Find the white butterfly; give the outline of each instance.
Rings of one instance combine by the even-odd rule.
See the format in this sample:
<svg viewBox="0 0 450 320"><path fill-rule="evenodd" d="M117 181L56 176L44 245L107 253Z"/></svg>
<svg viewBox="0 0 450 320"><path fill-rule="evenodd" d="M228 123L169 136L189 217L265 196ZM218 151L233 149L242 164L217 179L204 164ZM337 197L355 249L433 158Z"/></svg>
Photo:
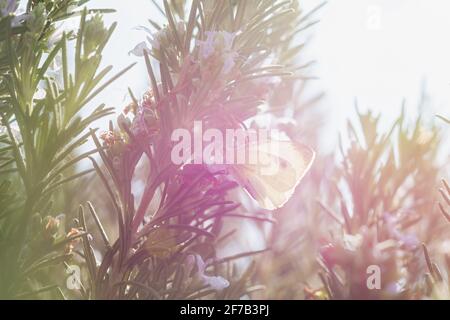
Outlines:
<svg viewBox="0 0 450 320"><path fill-rule="evenodd" d="M257 155L259 160L264 160L254 164L234 164L229 166L228 170L240 185L248 192L251 197L255 199L261 208L269 210L273 210L281 207L290 199L299 183L311 167L316 153L310 148L302 144L286 140L280 141L270 140L262 144L249 144L248 149L249 157ZM245 152L242 149L237 152Z"/></svg>
<svg viewBox="0 0 450 320"><path fill-rule="evenodd" d="M261 208L272 210L282 207L292 196L297 186L310 168L315 156L314 151L305 145L288 140L283 140L279 138L273 138L273 134L269 135L267 130L262 129L257 132L243 129L231 130L226 129L225 138L222 131L215 129L207 129L202 136L201 123L195 123L194 128L194 151L191 150L191 132L186 129L179 129L172 136L172 141L179 141L172 149L171 158L175 164L205 164L211 172L225 171L251 195L258 203Z"/></svg>

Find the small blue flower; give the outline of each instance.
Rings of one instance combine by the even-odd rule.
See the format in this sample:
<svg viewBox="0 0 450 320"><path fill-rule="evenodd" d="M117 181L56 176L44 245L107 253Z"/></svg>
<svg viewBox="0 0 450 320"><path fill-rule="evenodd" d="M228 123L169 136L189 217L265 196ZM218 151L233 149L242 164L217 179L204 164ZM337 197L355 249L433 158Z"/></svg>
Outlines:
<svg viewBox="0 0 450 320"><path fill-rule="evenodd" d="M27 20L30 16L29 14L22 14L16 15L16 11L18 10L19 4L17 0L0 0L0 9L1 17L5 17L11 15L13 16L11 23L12 27L16 27L20 25Z"/></svg>
<svg viewBox="0 0 450 320"><path fill-rule="evenodd" d="M1 14L2 16L6 16L12 14L16 13L15 12L18 8L19 4L17 0L0 0L0 8Z"/></svg>
<svg viewBox="0 0 450 320"><path fill-rule="evenodd" d="M189 255L187 258L187 262L188 266L191 270L196 264L197 270L194 277L198 278L204 285L208 285L215 290L220 291L228 287L229 285L229 281L222 277L218 276L209 276L205 274L206 264L203 260L201 256L197 254L193 255Z"/></svg>

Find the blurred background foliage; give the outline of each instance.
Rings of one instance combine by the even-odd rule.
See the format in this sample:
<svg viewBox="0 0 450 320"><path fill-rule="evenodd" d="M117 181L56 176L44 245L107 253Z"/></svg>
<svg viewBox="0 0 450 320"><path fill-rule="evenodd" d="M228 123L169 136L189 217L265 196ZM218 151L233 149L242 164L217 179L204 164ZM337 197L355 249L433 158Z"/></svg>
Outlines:
<svg viewBox="0 0 450 320"><path fill-rule="evenodd" d="M167 18L163 26L149 19L148 38L132 51L146 61L149 91L140 98L129 88L129 103L107 127L95 131L95 120L112 115L120 106L93 105L94 98L131 67L110 76L112 67L102 67L102 54L116 25L104 26L101 15L112 10L88 10L84 0L33 0L21 2L0 0L0 214L0 298L103 299L228 299L251 298L290 299L449 299L450 252L449 245L450 199L448 153L444 128L448 122L444 115L430 119L418 118L411 123L403 111L388 129L379 123L386 121L381 115L355 110L356 120L350 121L334 153L321 152L319 138L326 126L323 120L326 110L316 107L324 93L305 95L313 78L308 71L311 63L296 64L304 49L302 32L318 23L314 16L321 6L305 13L301 1L221 1L193 0L153 1L156 9ZM258 208L235 183L222 174L213 174L204 167L180 168L169 163L170 133L187 119L201 119L209 126L239 127L244 121L264 122L284 132L290 139L308 144L317 151L315 163L286 206L271 212ZM237 33L227 54L238 54L228 71L226 54L195 63L202 59L198 43L207 39L207 32ZM369 290L366 281L370 264L381 267L381 290ZM73 30L62 29L61 21L74 18L79 26ZM73 264L81 268L81 278L73 278Z"/></svg>

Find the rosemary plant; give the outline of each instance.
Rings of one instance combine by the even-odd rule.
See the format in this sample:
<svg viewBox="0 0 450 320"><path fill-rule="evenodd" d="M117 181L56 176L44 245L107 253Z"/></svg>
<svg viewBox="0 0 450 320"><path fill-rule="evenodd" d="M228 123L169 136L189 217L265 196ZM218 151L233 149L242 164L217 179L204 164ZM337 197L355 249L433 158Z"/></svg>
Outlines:
<svg viewBox="0 0 450 320"><path fill-rule="evenodd" d="M233 299L256 298L287 299L396 299L449 298L450 256L442 249L450 219L450 189L445 169L437 157L445 141L441 131L421 117L411 124L403 111L387 131L382 129L380 117L370 112L357 112L356 121L348 121L346 139L341 139L337 154L321 154L319 144L323 113L315 107L322 94L306 99L303 95L312 77L308 72L311 61L303 60L304 31L316 24L315 15L322 6L304 12L301 0L241 0L152 0L155 12L163 17L162 24L151 18L148 25L141 27L143 38L130 52L146 64L148 88L137 95L134 88L127 88L129 102L124 106L93 105L94 99L133 65L110 76L112 66L103 67L102 55L117 24L106 27L101 16L113 10L88 10L88 0L32 0L26 1L0 0L0 299ZM250 178L237 175L238 168L205 163L175 163L171 157L175 146L172 133L181 128L194 135L194 124L201 122L204 129L218 130L259 128L262 118L292 141L306 143L319 152L315 164L299 189L288 184L295 172L277 179L261 179L255 189ZM261 249L242 249L242 241L248 232L261 237ZM368 283L368 270L382 271L380 282ZM109 127L97 131L95 120L109 116ZM74 30L64 29L62 23L68 19L80 22ZM272 211L261 200L281 199ZM305 174L315 156L311 150L309 163L302 163ZM269 180L276 186L260 193ZM235 245L239 251L228 250Z"/></svg>
<svg viewBox="0 0 450 320"><path fill-rule="evenodd" d="M0 151L1 157L0 259L1 263L0 294L1 298L15 298L34 297L41 293L48 293L47 297L53 297L60 292L48 273L41 274L41 270L66 260L72 254L66 245L84 233L67 234L60 218L52 208L54 200L63 185L68 182L90 173L92 169L74 173L72 169L78 162L96 152L96 148L78 155L74 152L85 143L90 133L85 131L96 120L113 112L102 104L86 114L84 109L95 96L125 70L110 79L105 79L112 67L100 69L103 50L115 26L105 29L100 14L80 8L86 1L63 0L59 1L28 1L25 13L18 15L18 1L2 1L0 57L0 107L2 127ZM81 16L78 30L59 33L58 25L63 19ZM68 44L76 41L74 55L68 53Z"/></svg>

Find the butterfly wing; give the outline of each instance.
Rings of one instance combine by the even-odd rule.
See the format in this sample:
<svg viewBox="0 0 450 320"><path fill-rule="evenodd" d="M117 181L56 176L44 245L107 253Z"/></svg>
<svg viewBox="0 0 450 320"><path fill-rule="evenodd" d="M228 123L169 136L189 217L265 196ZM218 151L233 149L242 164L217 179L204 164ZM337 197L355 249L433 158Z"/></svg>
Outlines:
<svg viewBox="0 0 450 320"><path fill-rule="evenodd" d="M247 146L249 155L257 153L259 161L255 164L241 164L233 165L231 169L233 176L258 203L260 207L270 210L276 209L282 207L290 198L293 194L297 186L310 168L315 156L314 150L304 145L290 141L275 141L271 140L263 144L255 144ZM276 142L275 149L273 147Z"/></svg>

